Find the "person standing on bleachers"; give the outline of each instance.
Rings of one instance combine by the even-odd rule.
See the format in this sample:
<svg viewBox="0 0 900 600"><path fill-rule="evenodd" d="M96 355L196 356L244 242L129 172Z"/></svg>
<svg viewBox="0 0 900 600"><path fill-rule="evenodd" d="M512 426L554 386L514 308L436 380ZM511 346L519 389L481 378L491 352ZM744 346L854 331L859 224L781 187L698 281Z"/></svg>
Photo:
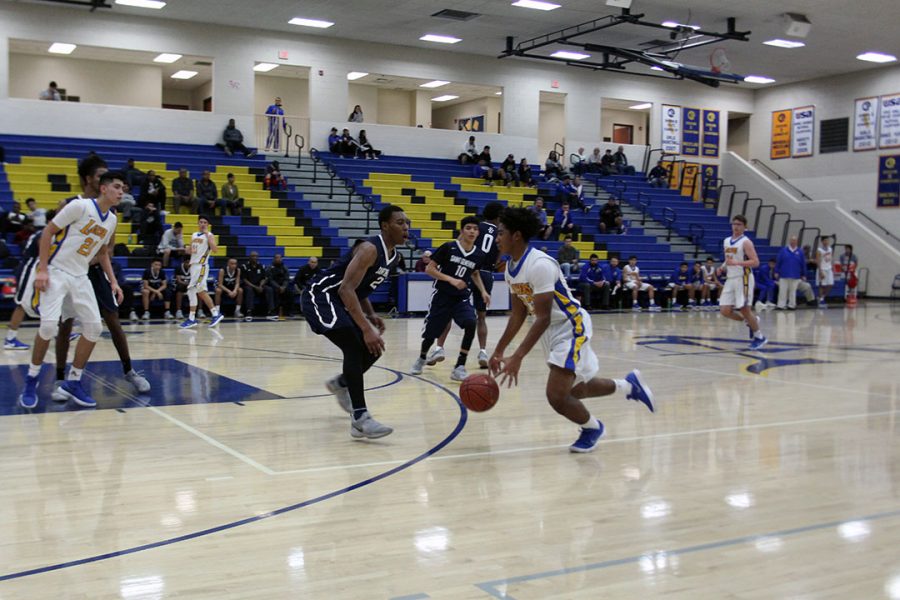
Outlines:
<svg viewBox="0 0 900 600"><path fill-rule="evenodd" d="M206 169L202 174L201 179L197 181L196 185L197 201L198 206L197 211L198 215L204 215L208 217L214 216L217 203L218 192L216 184L210 179L211 173ZM224 217L225 210L223 205L222 212Z"/></svg>
<svg viewBox="0 0 900 600"><path fill-rule="evenodd" d="M292 318L293 302L293 291L291 288L291 282L290 273L283 261L281 254L275 254L271 266L267 269L266 276L267 285L271 288L273 296L278 307L278 315L279 319Z"/></svg>
<svg viewBox="0 0 900 600"><path fill-rule="evenodd" d="M244 198L240 197L238 187L235 182L235 175L232 173L228 173L226 183L222 185L221 192L221 203L224 217L226 210L233 216L239 216L242 212L244 202Z"/></svg>
<svg viewBox="0 0 900 600"><path fill-rule="evenodd" d="M589 309L593 308L594 302L599 295L601 308L605 309L609 307L610 283L605 279L604 271L597 254L591 254L589 262L584 264L581 270L578 282L578 286L581 293L581 303L584 308Z"/></svg>
<svg viewBox="0 0 900 600"><path fill-rule="evenodd" d="M668 186L668 171L664 168L661 159L657 164L648 174L648 183L655 188L664 188Z"/></svg>
<svg viewBox="0 0 900 600"><path fill-rule="evenodd" d="M552 223L551 236L552 240L558 240L559 235L563 234L567 236L571 236L573 239L581 234L581 226L574 222L574 213L570 210L570 206L568 202L563 202L562 206L555 212L554 218Z"/></svg>
<svg viewBox="0 0 900 600"><path fill-rule="evenodd" d="M184 167L179 170L179 176L172 181L173 208L174 214L180 214L180 210L181 206L187 206L189 211L197 212L197 202L195 194L195 190L194 181L188 176L188 172Z"/></svg>
<svg viewBox="0 0 900 600"><path fill-rule="evenodd" d="M170 259L174 255L177 259L185 255L185 245L183 239L183 227L181 222L176 222L173 226L166 230L163 234L157 250L162 256L162 263L163 267L168 267L170 263Z"/></svg>
<svg viewBox="0 0 900 600"><path fill-rule="evenodd" d="M244 138L242 133L235 125L235 119L228 120L228 124L223 133L223 143L217 143L216 146L222 149L228 156L232 156L235 151L241 152L245 157L250 158L254 156L255 152L247 148L243 143Z"/></svg>
<svg viewBox="0 0 900 600"><path fill-rule="evenodd" d="M148 170L146 177L140 187L140 194L138 200L138 206L145 211L148 204L153 203L157 209L161 211L165 210L166 194L166 190L165 186L154 170Z"/></svg>
<svg viewBox="0 0 900 600"><path fill-rule="evenodd" d="M131 190L136 190L140 191L146 177L146 174L135 166L135 159L131 158L126 160L126 165L123 169L127 179L127 183Z"/></svg>
<svg viewBox="0 0 900 600"><path fill-rule="evenodd" d="M282 130L287 136L287 123L284 117L284 110L282 106L282 99L275 96L273 104L266 108L268 132L267 130L266 149L267 154L269 151L280 152L280 143Z"/></svg>

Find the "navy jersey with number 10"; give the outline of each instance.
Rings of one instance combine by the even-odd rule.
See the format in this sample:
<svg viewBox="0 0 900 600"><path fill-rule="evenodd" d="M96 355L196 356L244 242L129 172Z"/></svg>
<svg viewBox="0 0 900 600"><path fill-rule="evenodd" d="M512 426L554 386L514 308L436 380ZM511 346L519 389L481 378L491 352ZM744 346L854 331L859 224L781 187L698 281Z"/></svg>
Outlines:
<svg viewBox="0 0 900 600"><path fill-rule="evenodd" d="M432 261L442 273L464 281L468 284L471 280L471 273L484 264L484 254L476 244L467 253L456 239L444 244L432 255ZM437 279L434 284L435 289L444 294L454 296L468 296L469 292L468 286L461 290L449 283Z"/></svg>

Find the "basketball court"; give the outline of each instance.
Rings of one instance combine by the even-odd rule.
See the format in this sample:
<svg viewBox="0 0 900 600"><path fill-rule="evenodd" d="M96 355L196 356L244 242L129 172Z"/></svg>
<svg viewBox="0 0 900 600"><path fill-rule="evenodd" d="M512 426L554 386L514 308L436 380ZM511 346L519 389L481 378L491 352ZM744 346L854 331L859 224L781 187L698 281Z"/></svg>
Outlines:
<svg viewBox="0 0 900 600"><path fill-rule="evenodd" d="M415 376L407 375L420 340L421 318L388 321L387 353L367 375L368 401L375 417L396 429L393 435L376 441L351 442L348 420L321 383L339 368L337 349L310 332L304 322L223 323L218 331L185 332L163 323L126 326L136 366L155 385L152 394L138 398L124 381L110 341L101 341L85 377L101 407L84 411L49 401L53 368L45 364L39 409L30 415L14 405L26 370L27 353L3 352L0 370L0 446L5 463L0 480L0 598L294 598L474 599L687 598L900 598L900 478L898 445L900 306L874 302L859 308L764 313L763 322L771 342L762 352L747 353L747 329L712 313L594 314L594 346L606 375L620 377L637 366L655 393L656 414L620 396L587 401L608 430L593 454L569 454L577 429L553 412L542 395L547 372L538 347L524 362L519 388L503 390L497 407L481 415L463 410L449 376L452 359ZM506 318L489 318L490 345L499 338ZM455 356L460 336L456 330L447 343L448 357ZM30 343L34 328L20 337Z"/></svg>

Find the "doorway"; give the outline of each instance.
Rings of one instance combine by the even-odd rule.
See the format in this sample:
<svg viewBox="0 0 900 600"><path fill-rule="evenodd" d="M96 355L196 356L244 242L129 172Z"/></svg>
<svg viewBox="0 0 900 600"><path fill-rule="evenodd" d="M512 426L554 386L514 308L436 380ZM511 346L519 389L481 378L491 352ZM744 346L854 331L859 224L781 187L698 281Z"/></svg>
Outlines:
<svg viewBox="0 0 900 600"><path fill-rule="evenodd" d="M633 138L634 126L632 125L613 123L613 135L612 139L613 143L622 144L633 144Z"/></svg>

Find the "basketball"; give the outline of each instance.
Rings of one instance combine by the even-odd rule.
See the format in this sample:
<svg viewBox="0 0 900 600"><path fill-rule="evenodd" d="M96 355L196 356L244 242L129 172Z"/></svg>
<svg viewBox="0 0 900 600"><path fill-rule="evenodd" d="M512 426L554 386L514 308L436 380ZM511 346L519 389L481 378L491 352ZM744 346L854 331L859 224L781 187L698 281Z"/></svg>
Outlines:
<svg viewBox="0 0 900 600"><path fill-rule="evenodd" d="M499 387L497 383L491 376L484 374L474 374L467 377L460 386L459 396L462 402L469 410L476 412L483 412L492 408L496 403L499 397Z"/></svg>

